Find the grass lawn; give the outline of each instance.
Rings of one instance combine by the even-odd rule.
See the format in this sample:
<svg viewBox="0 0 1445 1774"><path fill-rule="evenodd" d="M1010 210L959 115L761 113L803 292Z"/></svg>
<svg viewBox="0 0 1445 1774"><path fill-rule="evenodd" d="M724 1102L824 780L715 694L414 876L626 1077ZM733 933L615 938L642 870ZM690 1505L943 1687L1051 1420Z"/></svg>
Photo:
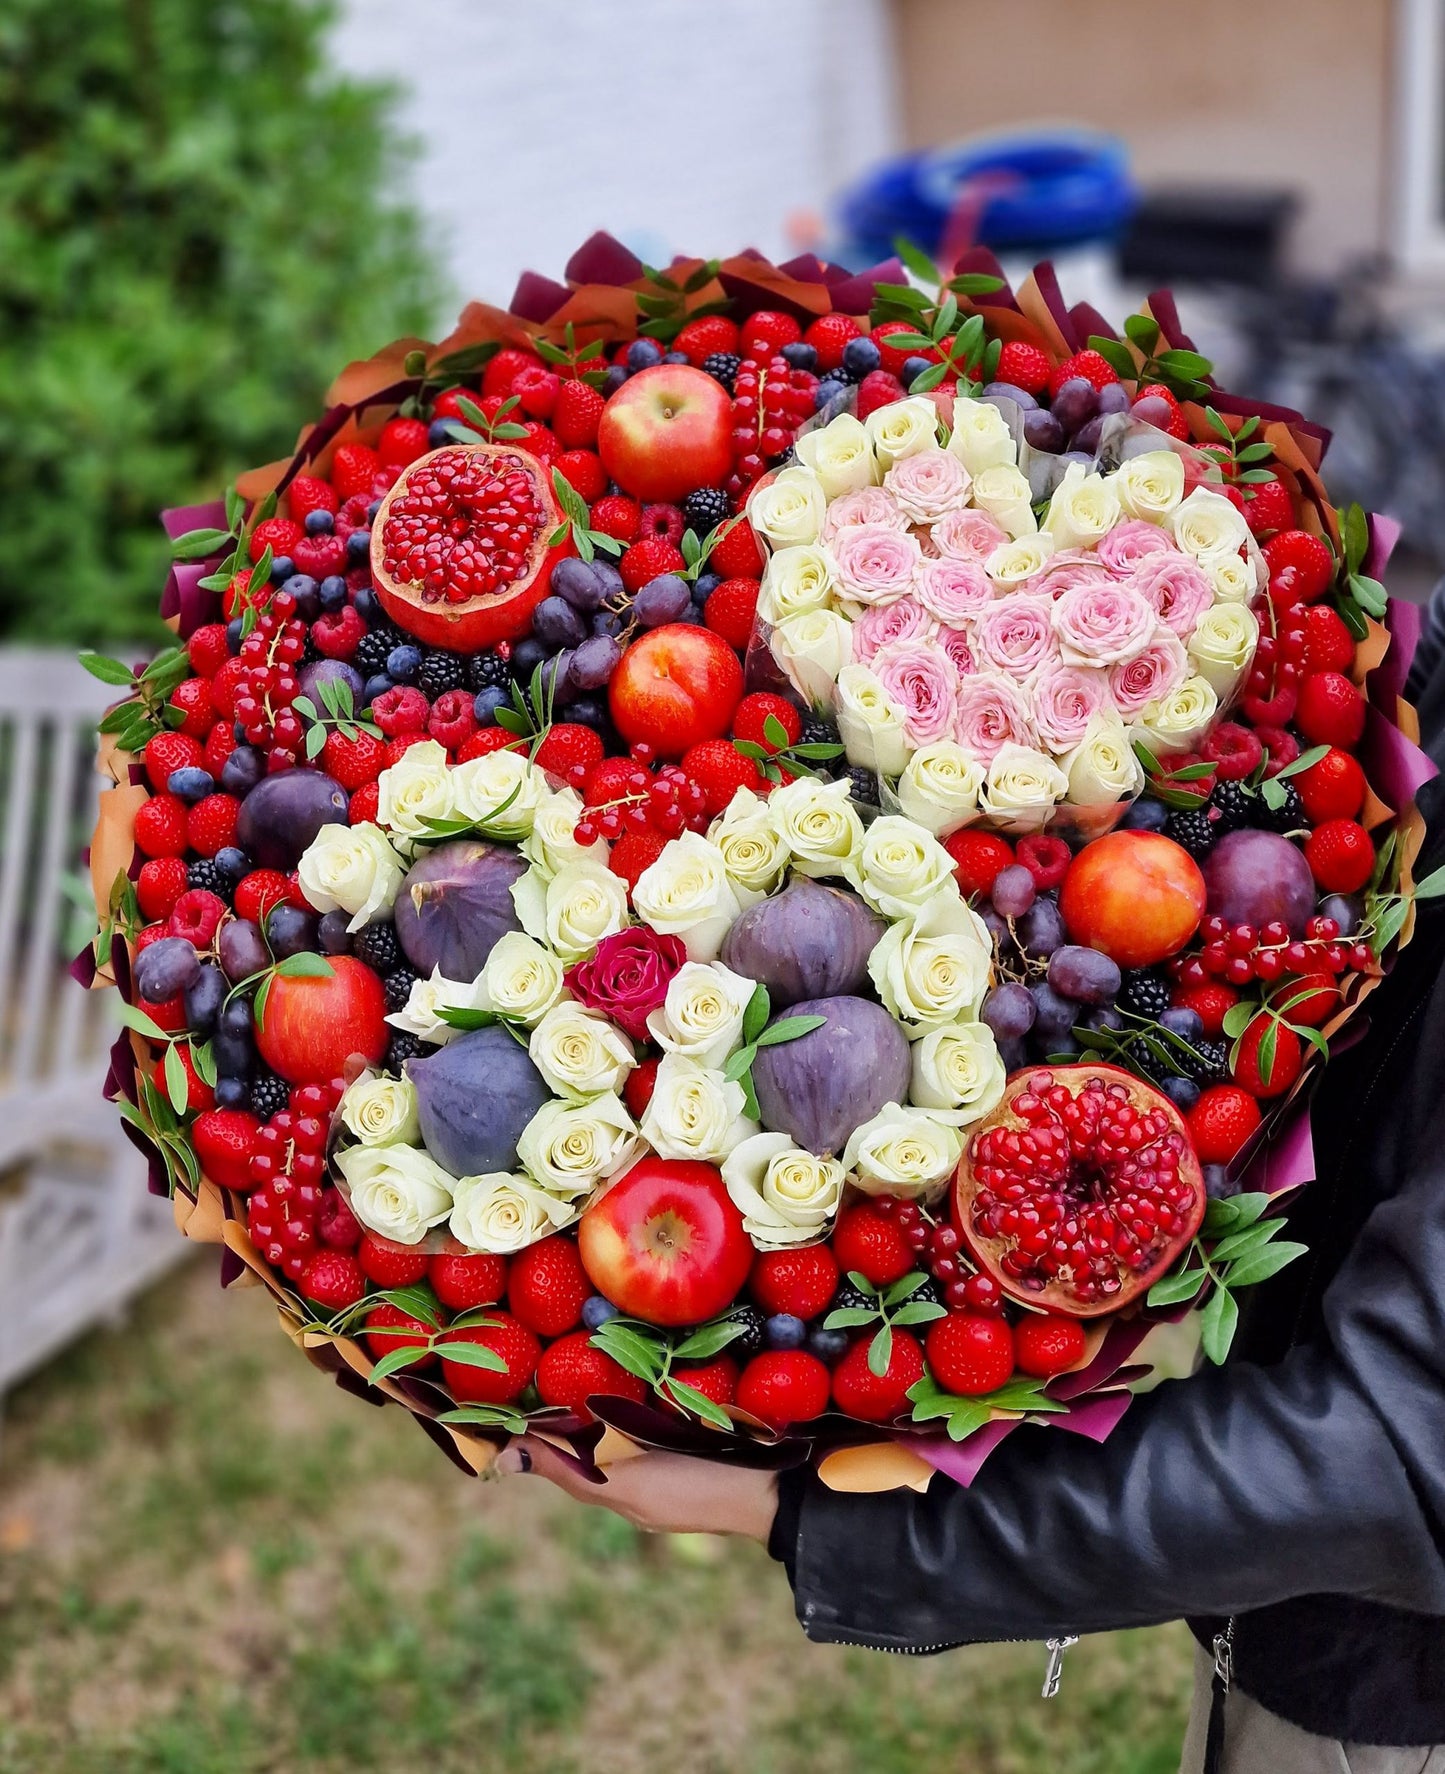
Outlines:
<svg viewBox="0 0 1445 1774"><path fill-rule="evenodd" d="M927 1774L1173 1774L1183 1725L1190 1652L1182 1627L1087 1641L1069 1654L1060 1699L1041 1702L1042 1646L1000 1646L917 1660L807 1644L795 1624L784 1579L758 1548L706 1540L648 1540L603 1512L579 1509L534 1480L484 1484L462 1477L396 1409L372 1410L340 1393L293 1350L258 1291L220 1294L210 1254L147 1298L125 1326L94 1335L9 1400L0 1457L0 1769L5 1774L460 1774L505 1767L512 1774Z"/></svg>

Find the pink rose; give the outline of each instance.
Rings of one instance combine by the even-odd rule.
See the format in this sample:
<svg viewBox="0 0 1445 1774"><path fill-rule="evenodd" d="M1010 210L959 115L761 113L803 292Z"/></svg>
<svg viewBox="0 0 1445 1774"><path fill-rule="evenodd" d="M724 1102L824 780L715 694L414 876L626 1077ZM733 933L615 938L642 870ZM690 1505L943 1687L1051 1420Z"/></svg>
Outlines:
<svg viewBox="0 0 1445 1774"><path fill-rule="evenodd" d="M951 660L959 678L971 676L977 669L977 664L969 636L963 630L945 627L940 629L934 638L934 642Z"/></svg>
<svg viewBox="0 0 1445 1774"><path fill-rule="evenodd" d="M996 548L1009 540L1007 532L987 513L978 509L964 509L951 512L932 525L930 535L939 555L947 558L973 561L981 565Z"/></svg>
<svg viewBox="0 0 1445 1774"><path fill-rule="evenodd" d="M921 604L942 623L956 627L963 621L978 614L992 604L995 598L995 589L980 564L976 560L951 557L924 561L916 577L915 590Z"/></svg>
<svg viewBox="0 0 1445 1774"><path fill-rule="evenodd" d="M1035 721L1040 737L1053 752L1065 752L1081 742L1092 718L1109 706L1109 676L1105 671L1055 661L1045 666L1029 685Z"/></svg>
<svg viewBox="0 0 1445 1774"><path fill-rule="evenodd" d="M970 477L958 458L940 448L924 450L895 462L885 475L883 486L903 513L915 523L931 524L964 505L968 495Z"/></svg>
<svg viewBox="0 0 1445 1774"><path fill-rule="evenodd" d="M621 930L603 938L591 956L567 970L564 976L567 988L582 1004L601 1013L636 1041L648 1041L647 1015L663 1004L670 981L687 960L684 942L675 935L655 933L644 925Z"/></svg>
<svg viewBox="0 0 1445 1774"><path fill-rule="evenodd" d="M1109 574L1092 551L1081 549L1062 550L1049 558L1040 571L1025 582L1026 590L1056 599L1075 586L1108 581Z"/></svg>
<svg viewBox="0 0 1445 1774"><path fill-rule="evenodd" d="M1213 601L1213 589L1210 581L1198 565L1180 552L1156 553L1144 557L1127 582L1128 586L1145 598L1168 628L1186 639Z"/></svg>
<svg viewBox="0 0 1445 1774"><path fill-rule="evenodd" d="M1142 520L1125 520L1114 527L1100 541L1097 552L1099 559L1111 575L1117 578L1128 578L1141 561L1152 555L1178 552L1171 536L1158 526Z"/></svg>
<svg viewBox="0 0 1445 1774"><path fill-rule="evenodd" d="M946 736L953 726L956 694L956 675L951 659L939 648L928 641L902 641L882 650L875 658L872 667L889 697L902 709L905 738L916 747Z"/></svg>
<svg viewBox="0 0 1445 1774"><path fill-rule="evenodd" d="M1115 665L1109 673L1110 694L1115 708L1126 721L1140 714L1147 703L1161 699L1185 680L1189 672L1188 658L1182 641L1169 628L1159 628L1144 650L1131 659Z"/></svg>
<svg viewBox="0 0 1445 1774"><path fill-rule="evenodd" d="M1065 592L1052 606L1053 622L1060 640L1062 657L1069 663L1099 666L1113 665L1140 652L1149 641L1158 623L1157 613L1149 602L1133 588L1113 580L1077 586Z"/></svg>
<svg viewBox="0 0 1445 1774"><path fill-rule="evenodd" d="M841 591L860 603L875 604L894 602L909 591L922 560L919 544L913 536L882 525L870 524L843 529L833 538L832 547Z"/></svg>
<svg viewBox="0 0 1445 1774"><path fill-rule="evenodd" d="M821 531L822 541L829 542L844 528L878 525L900 530L906 529L908 521L890 496L880 487L871 486L846 492L830 504L825 515Z"/></svg>
<svg viewBox="0 0 1445 1774"><path fill-rule="evenodd" d="M1059 645L1052 626L1052 604L1049 598L1014 592L999 599L977 617L972 629L976 652L985 668L993 667L1020 682L1057 657Z"/></svg>
<svg viewBox="0 0 1445 1774"><path fill-rule="evenodd" d="M1038 738L1025 693L1014 681L1000 674L982 673L962 679L956 687L956 713L952 736L986 767L1003 746L1012 743L1036 749Z"/></svg>
<svg viewBox="0 0 1445 1774"><path fill-rule="evenodd" d="M882 648L901 641L929 639L935 631L936 624L925 608L912 595L906 595L892 604L869 606L852 628L853 658L860 663L870 664Z"/></svg>

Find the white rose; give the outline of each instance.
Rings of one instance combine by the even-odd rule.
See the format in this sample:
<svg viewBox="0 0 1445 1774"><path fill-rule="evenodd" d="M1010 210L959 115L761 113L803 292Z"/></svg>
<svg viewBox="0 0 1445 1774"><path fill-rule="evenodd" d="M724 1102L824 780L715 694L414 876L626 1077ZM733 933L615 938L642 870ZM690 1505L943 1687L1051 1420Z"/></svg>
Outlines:
<svg viewBox="0 0 1445 1774"><path fill-rule="evenodd" d="M1111 479L1122 511L1130 518L1162 524L1180 504L1184 495L1185 474L1182 458L1172 450L1162 449L1142 453L1123 462Z"/></svg>
<svg viewBox="0 0 1445 1774"><path fill-rule="evenodd" d="M1013 538L1034 532L1039 528L1032 508L1031 491L1027 477L1015 466L1004 464L986 469L975 477L972 489L973 504L991 515Z"/></svg>
<svg viewBox="0 0 1445 1774"><path fill-rule="evenodd" d="M403 868L390 843L376 824L363 823L353 826L330 824L322 826L300 859L298 874L306 899L318 912L343 911L351 914L348 930L356 932L379 915L390 911L403 880Z"/></svg>
<svg viewBox="0 0 1445 1774"><path fill-rule="evenodd" d="M850 800L848 779L833 782L801 777L774 790L769 800L770 811L780 834L791 851L794 869L813 878L841 877L856 882L856 861L863 837L862 821Z"/></svg>
<svg viewBox="0 0 1445 1774"><path fill-rule="evenodd" d="M811 468L792 465L781 470L772 480L764 483L752 495L747 504L747 518L755 531L775 547L812 543L818 540L828 501L821 480Z"/></svg>
<svg viewBox="0 0 1445 1774"><path fill-rule="evenodd" d="M478 980L478 1007L531 1028L556 1004L563 991L563 965L557 956L522 932L507 932L494 944Z"/></svg>
<svg viewBox="0 0 1445 1774"><path fill-rule="evenodd" d="M837 676L852 657L851 624L835 610L822 608L785 618L773 628L768 644L773 657L798 693L812 706L827 705Z"/></svg>
<svg viewBox="0 0 1445 1774"><path fill-rule="evenodd" d="M936 895L957 891L952 857L929 831L902 815L881 815L866 828L858 859L859 886L862 896L878 913L891 920L913 916Z"/></svg>
<svg viewBox="0 0 1445 1774"><path fill-rule="evenodd" d="M885 470L895 462L936 445L939 415L934 403L925 396L913 396L875 409L863 423L879 462Z"/></svg>
<svg viewBox="0 0 1445 1774"><path fill-rule="evenodd" d="M531 829L520 846L523 855L546 877L552 877L565 867L598 862L599 846L582 846L573 835L575 826L583 811L583 802L576 790L569 787L544 796L535 809Z"/></svg>
<svg viewBox="0 0 1445 1774"><path fill-rule="evenodd" d="M837 572L830 553L820 544L805 544L773 551L764 568L757 606L759 619L775 626L791 618L831 608Z"/></svg>
<svg viewBox="0 0 1445 1774"><path fill-rule="evenodd" d="M603 1016L569 1000L555 1005L538 1023L531 1035L527 1049L534 1065L554 1091L569 1100L580 1101L599 1094L619 1091L637 1062L632 1042Z"/></svg>
<svg viewBox="0 0 1445 1774"><path fill-rule="evenodd" d="M889 696L874 671L861 664L847 664L838 675L835 714L848 762L890 778L902 771L909 755L904 729L903 711Z"/></svg>
<svg viewBox="0 0 1445 1774"><path fill-rule="evenodd" d="M1212 724L1218 710L1218 696L1207 678L1195 674L1161 700L1145 705L1136 728L1156 755L1165 756L1191 750Z"/></svg>
<svg viewBox="0 0 1445 1774"><path fill-rule="evenodd" d="M958 1022L933 1031L913 1045L910 1099L915 1106L934 1111L941 1118L968 1125L989 1113L1002 1098L1007 1076L993 1033L983 1022Z"/></svg>
<svg viewBox="0 0 1445 1774"><path fill-rule="evenodd" d="M981 795L981 806L985 814L1004 829L1026 832L1041 830L1057 802L1067 794L1067 778L1056 762L1046 754L1026 746L1004 744L990 763Z"/></svg>
<svg viewBox="0 0 1445 1774"><path fill-rule="evenodd" d="M580 1213L581 1202L559 1199L522 1175L494 1172L457 1180L454 1189L454 1203L450 1218L450 1232L470 1251L496 1255L512 1255L574 1221Z"/></svg>
<svg viewBox="0 0 1445 1774"><path fill-rule="evenodd" d="M604 937L624 927L628 921L627 890L623 880L596 861L566 866L548 881L535 866L512 885L511 894L525 933L546 944L569 963L586 957Z"/></svg>
<svg viewBox="0 0 1445 1774"><path fill-rule="evenodd" d="M955 1171L962 1154L962 1138L956 1129L925 1110L888 1103L874 1116L854 1130L844 1150L843 1161L858 1188L866 1194L884 1194L929 1200L940 1194Z"/></svg>
<svg viewBox="0 0 1445 1774"><path fill-rule="evenodd" d="M429 822L454 820L457 816L453 778L444 747L432 739L409 747L397 763L382 771L378 780L378 824L406 837L425 836L431 831Z"/></svg>
<svg viewBox="0 0 1445 1774"><path fill-rule="evenodd" d="M744 1229L757 1249L781 1249L817 1241L838 1207L845 1175L843 1165L834 1158L820 1157L796 1147L785 1133L763 1131L741 1142L721 1164L722 1176L732 1202L743 1216Z"/></svg>
<svg viewBox="0 0 1445 1774"><path fill-rule="evenodd" d="M1217 602L1248 603L1254 596L1259 586L1259 572L1255 561L1230 550L1201 556L1197 563L1210 580Z"/></svg>
<svg viewBox="0 0 1445 1774"><path fill-rule="evenodd" d="M479 825L485 825L489 835L512 842L524 838L532 831L536 812L550 792L544 772L534 766L523 753L503 748L459 764L451 773L457 816Z"/></svg>
<svg viewBox="0 0 1445 1774"><path fill-rule="evenodd" d="M1067 800L1074 806L1091 807L1110 805L1137 795L1143 787L1143 771L1133 751L1127 731L1117 714L1111 712L1093 716L1080 743L1061 758L1060 763L1068 782Z"/></svg>
<svg viewBox="0 0 1445 1774"><path fill-rule="evenodd" d="M942 739L919 748L910 758L897 783L897 796L903 815L935 836L944 837L977 818L984 773L976 758L953 739Z"/></svg>
<svg viewBox="0 0 1445 1774"><path fill-rule="evenodd" d="M576 1104L555 1099L543 1105L531 1119L517 1143L517 1157L526 1173L544 1188L569 1199L589 1193L598 1182L623 1170L640 1152L643 1146L632 1118L617 1095L610 1093Z"/></svg>
<svg viewBox="0 0 1445 1774"><path fill-rule="evenodd" d="M954 403L952 429L947 448L961 460L971 476L976 478L987 470L1003 466L1014 467L1017 463L1017 445L1010 426L1000 409L991 403L969 398L957 398Z"/></svg>
<svg viewBox="0 0 1445 1774"><path fill-rule="evenodd" d="M638 916L656 932L681 936L691 961L715 960L726 933L742 909L730 878L725 857L716 845L696 832L686 832L666 845L660 857L642 873L633 891L633 906Z"/></svg>
<svg viewBox="0 0 1445 1774"><path fill-rule="evenodd" d="M711 824L707 836L722 855L728 877L743 910L774 891L782 882L791 854L775 823L767 802L748 788L738 788L724 812Z"/></svg>
<svg viewBox="0 0 1445 1774"><path fill-rule="evenodd" d="M688 962L670 979L663 1005L648 1014L647 1031L665 1053L677 1053L707 1067L720 1067L741 1042L744 1016L757 985L719 962L704 964Z"/></svg>
<svg viewBox="0 0 1445 1774"><path fill-rule="evenodd" d="M1227 552L1235 552L1246 543L1250 533L1244 517L1226 496L1198 485L1170 515L1170 527L1180 548L1196 559Z"/></svg>
<svg viewBox="0 0 1445 1774"><path fill-rule="evenodd" d="M452 1207L452 1178L424 1151L410 1145L398 1144L387 1146L355 1146L338 1153L334 1162L347 1183L350 1206L361 1225L378 1236L403 1244L418 1244L429 1229L446 1219Z"/></svg>
<svg viewBox="0 0 1445 1774"><path fill-rule="evenodd" d="M666 1054L658 1067L653 1093L641 1120L641 1135L658 1155L665 1158L720 1164L736 1146L758 1130L758 1123L745 1115L745 1095L740 1083L727 1079L720 1070L704 1066L677 1053Z"/></svg>
<svg viewBox="0 0 1445 1774"><path fill-rule="evenodd" d="M1259 623L1251 609L1243 603L1217 603L1203 614L1187 642L1187 651L1193 670L1207 681L1221 704L1227 702L1238 686L1253 659L1259 635Z"/></svg>
<svg viewBox="0 0 1445 1774"><path fill-rule="evenodd" d="M1053 537L1059 549L1094 547L1121 517L1119 494L1111 482L1099 474L1086 472L1082 464L1072 462L1053 494L1041 528Z"/></svg>
<svg viewBox="0 0 1445 1774"><path fill-rule="evenodd" d="M459 1031L442 1017L442 1009L482 1009L480 982L458 982L442 976L438 967L429 977L419 977L413 981L406 1004L401 1011L387 1015L386 1021L394 1027L432 1043L445 1044Z"/></svg>
<svg viewBox="0 0 1445 1774"><path fill-rule="evenodd" d="M918 1039L932 1028L974 1016L988 987L992 961L992 940L985 925L956 892L938 894L916 917L892 924L869 955L868 971L885 1009L902 1023L909 1039Z"/></svg>
<svg viewBox="0 0 1445 1774"><path fill-rule="evenodd" d="M984 563L986 574L1000 590L1010 590L1039 573L1057 546L1053 536L1042 532L1035 532L1000 545L991 552Z"/></svg>
<svg viewBox="0 0 1445 1774"><path fill-rule="evenodd" d="M794 446L797 460L816 474L827 500L831 501L850 491L876 484L879 478L878 466L867 430L853 414L843 412L824 426L798 437Z"/></svg>
<svg viewBox="0 0 1445 1774"><path fill-rule="evenodd" d="M339 1105L341 1120L349 1132L365 1146L419 1143L420 1136L416 1091L410 1081L364 1072L348 1086Z"/></svg>

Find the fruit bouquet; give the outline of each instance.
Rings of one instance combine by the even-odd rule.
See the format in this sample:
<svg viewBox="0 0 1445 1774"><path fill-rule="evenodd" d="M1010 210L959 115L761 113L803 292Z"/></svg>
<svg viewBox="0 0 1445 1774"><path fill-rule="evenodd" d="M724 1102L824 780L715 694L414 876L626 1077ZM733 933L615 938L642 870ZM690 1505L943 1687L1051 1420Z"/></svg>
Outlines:
<svg viewBox="0 0 1445 1774"><path fill-rule="evenodd" d="M528 275L505 310L473 304L441 346L407 339L345 370L291 457L243 477L221 503L166 514L175 560L162 605L178 644L141 668L87 657L124 695L101 725L106 792L90 856L102 931L76 970L126 1000L109 1088L185 1233L225 1244L223 1280L266 1285L297 1344L352 1391L400 1404L470 1470L526 1425L601 1466L637 1442L777 1465L812 1457L836 1485L919 1483L937 1468L962 1481L1023 1421L1100 1437L1186 1347L1224 1360L1238 1294L1301 1254L1278 1208L1312 1173L1306 1085L1411 931L1422 826L1412 798L1429 773L1402 690L1415 617L1381 590L1393 527L1324 497L1318 429L1219 392L1164 295L1115 334L1091 311L1065 308L1047 266L1015 293L983 253L944 273L915 254L856 276L809 258L778 268L754 255L649 268L598 235L555 283Z"/></svg>

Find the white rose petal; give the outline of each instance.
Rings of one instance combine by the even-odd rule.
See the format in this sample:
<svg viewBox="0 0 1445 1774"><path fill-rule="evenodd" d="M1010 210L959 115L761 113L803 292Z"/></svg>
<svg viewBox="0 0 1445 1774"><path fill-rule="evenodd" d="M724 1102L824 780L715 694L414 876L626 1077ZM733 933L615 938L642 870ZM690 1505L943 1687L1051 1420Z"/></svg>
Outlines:
<svg viewBox="0 0 1445 1774"><path fill-rule="evenodd" d="M722 1177L731 1199L743 1217L744 1228L754 1245L761 1249L782 1249L817 1241L837 1210L845 1177L844 1166L834 1158L820 1157L796 1147L785 1133L760 1132L742 1141L721 1164Z"/></svg>
<svg viewBox="0 0 1445 1774"><path fill-rule="evenodd" d="M742 910L774 891L782 882L791 854L773 819L766 801L749 789L738 788L724 812L711 824L707 836L723 856L726 871Z"/></svg>
<svg viewBox="0 0 1445 1774"><path fill-rule="evenodd" d="M1162 449L1142 453L1123 462L1110 479L1121 508L1126 517L1162 524L1180 504L1184 496L1185 472L1182 458L1172 450Z"/></svg>
<svg viewBox="0 0 1445 1774"><path fill-rule="evenodd" d="M497 1255L512 1255L573 1222L581 1212L581 1201L558 1198L523 1175L495 1172L459 1179L454 1187L454 1199L449 1230L469 1251Z"/></svg>
<svg viewBox="0 0 1445 1774"><path fill-rule="evenodd" d="M976 478L989 469L1017 466L1017 444L1010 425L998 407L989 402L968 398L957 398L954 403L951 433L947 448L963 462L969 474Z"/></svg>
<svg viewBox="0 0 1445 1774"><path fill-rule="evenodd" d="M958 893L952 858L932 834L903 815L881 815L866 828L858 859L859 888L864 900L890 921L915 915L938 894Z"/></svg>
<svg viewBox="0 0 1445 1774"><path fill-rule="evenodd" d="M389 1014L385 1020L393 1026L428 1042L444 1044L460 1031L442 1017L442 1009L483 1010L480 982L460 982L444 977L438 967L427 977L414 979L406 1004L401 1011Z"/></svg>
<svg viewBox="0 0 1445 1774"><path fill-rule="evenodd" d="M1054 537L1041 531L1019 537L994 549L986 559L984 569L990 579L1001 590L1013 589L1039 573L1057 547Z"/></svg>
<svg viewBox="0 0 1445 1774"><path fill-rule="evenodd" d="M715 960L726 933L742 909L728 872L726 858L717 846L696 832L686 832L666 845L660 857L642 873L633 891L633 907L639 917L658 934L675 934L683 940L690 961Z"/></svg>
<svg viewBox="0 0 1445 1774"><path fill-rule="evenodd" d="M507 932L494 944L478 981L478 1007L532 1028L561 998L564 984L562 963L555 954L522 932Z"/></svg>
<svg viewBox="0 0 1445 1774"><path fill-rule="evenodd" d="M565 867L591 864L595 865L599 857L599 845L582 846L572 833L583 812L583 802L575 789L569 787L543 796L534 811L531 829L520 846L523 855L545 877L554 876ZM607 854L604 845L600 854Z"/></svg>
<svg viewBox="0 0 1445 1774"><path fill-rule="evenodd" d="M1041 529L1054 537L1057 549L1093 548L1121 517L1119 494L1111 482L1099 474L1086 472L1082 464L1072 462L1053 494Z"/></svg>
<svg viewBox="0 0 1445 1774"><path fill-rule="evenodd" d="M644 1139L660 1157L719 1164L745 1139L758 1131L758 1124L745 1115L745 1094L740 1084L725 1077L723 1073L675 1053L667 1053L658 1067L653 1094L642 1117L641 1132Z"/></svg>
<svg viewBox="0 0 1445 1774"><path fill-rule="evenodd" d="M779 833L790 849L795 870L814 878L838 877L856 882L857 855L863 841L863 824L850 799L848 780L830 781L801 777L774 790L768 804Z"/></svg>
<svg viewBox="0 0 1445 1774"><path fill-rule="evenodd" d="M1067 779L1067 798L1072 805L1087 808L1113 805L1122 800L1134 798L1143 787L1143 772L1122 721L1114 712L1093 716L1080 743L1059 760Z"/></svg>
<svg viewBox="0 0 1445 1774"><path fill-rule="evenodd" d="M334 1162L346 1182L350 1205L360 1225L379 1236L403 1244L418 1244L428 1231L448 1217L451 1210L453 1178L427 1153L411 1145L398 1144L387 1146L355 1146L339 1152Z"/></svg>
<svg viewBox="0 0 1445 1774"><path fill-rule="evenodd" d="M853 1131L842 1157L857 1187L866 1194L885 1194L930 1200L940 1195L956 1169L962 1153L962 1138L956 1129L928 1111L890 1103Z"/></svg>
<svg viewBox="0 0 1445 1774"><path fill-rule="evenodd" d="M798 437L794 446L797 460L816 474L827 499L831 501L848 492L876 484L879 478L879 468L867 429L853 414L844 413L837 416L826 425Z"/></svg>
<svg viewBox="0 0 1445 1774"><path fill-rule="evenodd" d="M635 1123L617 1095L610 1093L575 1104L556 1099L542 1106L532 1118L517 1142L517 1157L526 1173L544 1188L569 1199L588 1193L601 1181L620 1172L641 1152L642 1143Z"/></svg>
<svg viewBox="0 0 1445 1774"><path fill-rule="evenodd" d="M868 971L883 1005L902 1025L910 1040L923 1037L930 1029L975 1015L989 984L992 964L992 940L980 917L955 892L938 894L916 917L892 924L869 956Z"/></svg>
<svg viewBox="0 0 1445 1774"><path fill-rule="evenodd" d="M932 1031L912 1047L911 1104L933 1111L939 1118L961 1125L970 1125L989 1113L1001 1100L1006 1082L1006 1072L992 1031L983 1022L960 1022Z"/></svg>
<svg viewBox="0 0 1445 1774"><path fill-rule="evenodd" d="M510 892L524 931L570 963L586 957L604 937L624 927L628 921L626 883L596 861L565 866L548 881L535 866L513 884Z"/></svg>
<svg viewBox="0 0 1445 1774"><path fill-rule="evenodd" d="M404 837L426 836L431 830L431 822L445 822L457 818L454 782L445 749L433 739L409 747L397 763L383 770L378 779L378 824Z"/></svg>
<svg viewBox="0 0 1445 1774"><path fill-rule="evenodd" d="M1259 621L1247 605L1240 603L1218 603L1204 613L1189 638L1187 650L1192 669L1209 683L1222 706L1232 697L1253 659L1259 635Z"/></svg>
<svg viewBox="0 0 1445 1774"><path fill-rule="evenodd" d="M873 670L861 664L847 664L838 675L835 714L848 763L872 770L877 775L893 778L903 770L909 756L902 709L889 696Z"/></svg>
<svg viewBox="0 0 1445 1774"><path fill-rule="evenodd" d="M786 618L774 627L768 643L771 654L799 695L812 706L826 706L840 672L852 659L852 633L850 623L836 610L821 608Z"/></svg>
<svg viewBox="0 0 1445 1774"><path fill-rule="evenodd" d="M477 825L485 825L490 836L512 841L523 839L532 831L536 812L550 793L544 772L534 766L521 752L501 748L456 766L451 775L457 816Z"/></svg>
<svg viewBox="0 0 1445 1774"><path fill-rule="evenodd" d="M1146 704L1137 724L1138 733L1158 756L1168 756L1191 750L1212 724L1218 711L1218 696L1207 678L1196 674L1159 701Z"/></svg>
<svg viewBox="0 0 1445 1774"><path fill-rule="evenodd" d="M1235 551L1226 550L1199 557L1197 564L1210 580L1217 602L1248 603L1258 590L1260 575L1255 559L1242 557Z"/></svg>
<svg viewBox="0 0 1445 1774"><path fill-rule="evenodd" d="M919 748L911 757L898 780L896 791L902 814L937 838L946 836L977 819L984 772L978 760L953 739L942 739Z"/></svg>
<svg viewBox="0 0 1445 1774"><path fill-rule="evenodd" d="M1006 744L998 751L989 766L980 798L982 809L991 822L1007 830L1030 832L1042 829L1057 802L1067 794L1067 778L1057 763L1047 754L1025 746Z"/></svg>
<svg viewBox="0 0 1445 1774"><path fill-rule="evenodd" d="M832 608L836 571L830 552L820 544L806 544L777 550L771 554L764 568L756 611L760 619L774 626L791 618Z"/></svg>
<svg viewBox="0 0 1445 1774"><path fill-rule="evenodd" d="M812 469L802 466L790 466L779 471L773 479L760 485L748 501L747 517L754 530L776 548L811 543L818 540L828 500L821 479Z"/></svg>
<svg viewBox="0 0 1445 1774"><path fill-rule="evenodd" d="M665 1053L677 1053L707 1067L720 1067L741 1043L744 1016L757 985L719 962L704 964L688 962L670 979L663 1005L649 1013L647 1025L650 1036Z"/></svg>
<svg viewBox="0 0 1445 1774"><path fill-rule="evenodd" d="M323 825L300 859L297 872L306 900L319 912L343 911L351 914L347 930L354 932L390 911L404 879L403 865L383 832L376 824L360 823L354 826L331 824Z"/></svg>
<svg viewBox="0 0 1445 1774"><path fill-rule="evenodd" d="M1169 525L1180 548L1197 560L1220 553L1237 551L1246 544L1250 534L1245 519L1227 497L1204 486L1197 486L1170 515Z"/></svg>
<svg viewBox="0 0 1445 1774"><path fill-rule="evenodd" d="M364 1072L348 1086L341 1100L339 1111L343 1125L362 1145L375 1146L418 1144L420 1139L416 1091L410 1081Z"/></svg>
<svg viewBox="0 0 1445 1774"><path fill-rule="evenodd" d="M532 1032L527 1049L534 1065L554 1091L571 1101L580 1101L603 1093L619 1091L637 1062L633 1043L601 1014L566 1000L549 1010Z"/></svg>
<svg viewBox="0 0 1445 1774"><path fill-rule="evenodd" d="M988 513L1014 538L1034 533L1038 527L1032 506L1031 490L1027 477L1015 466L1006 464L988 468L973 478L972 495L974 505Z"/></svg>
<svg viewBox="0 0 1445 1774"><path fill-rule="evenodd" d="M875 409L863 423L879 463L885 470L895 462L936 446L939 418L938 408L925 396L913 396Z"/></svg>

